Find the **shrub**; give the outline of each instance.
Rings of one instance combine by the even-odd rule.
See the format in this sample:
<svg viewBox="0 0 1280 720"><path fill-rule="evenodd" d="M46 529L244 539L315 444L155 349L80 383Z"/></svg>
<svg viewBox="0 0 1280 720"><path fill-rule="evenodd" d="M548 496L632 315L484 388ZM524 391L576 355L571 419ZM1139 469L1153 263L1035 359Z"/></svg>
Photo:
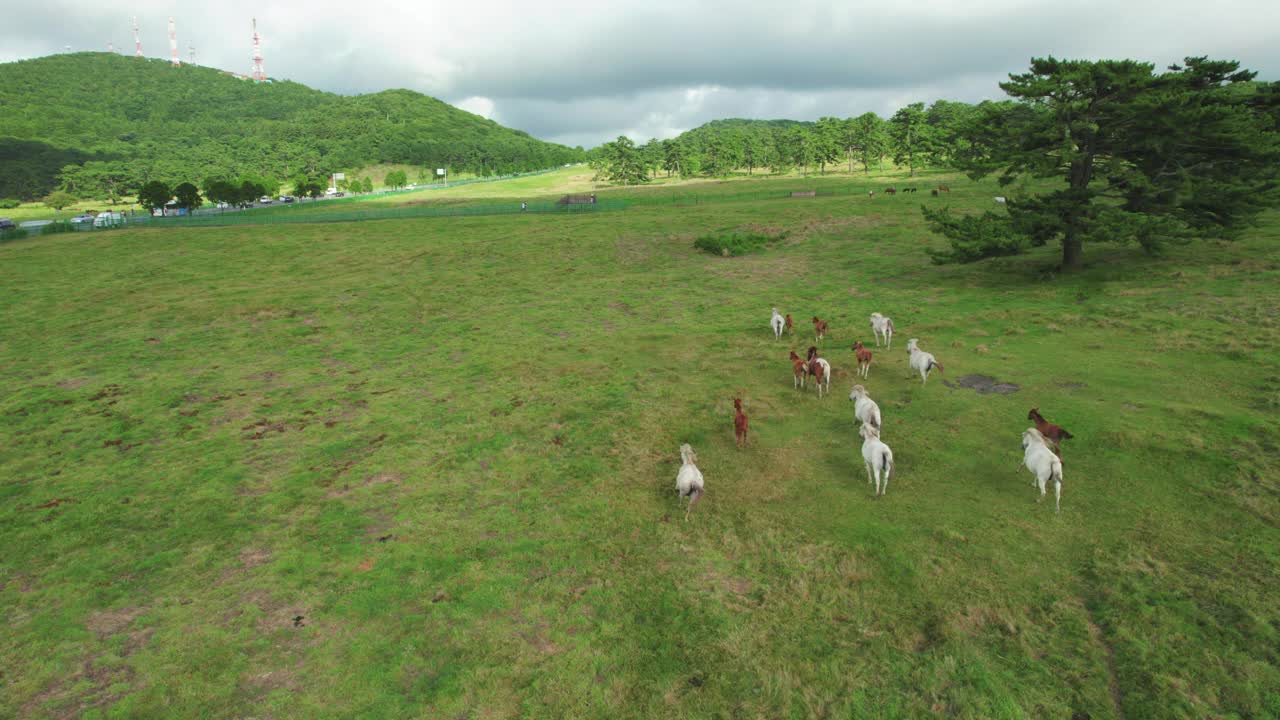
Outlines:
<svg viewBox="0 0 1280 720"><path fill-rule="evenodd" d="M19 239L27 237L28 231L24 228L16 227L14 228L0 230L0 242Z"/></svg>
<svg viewBox="0 0 1280 720"><path fill-rule="evenodd" d="M698 238L694 242L695 248L713 255L722 256L739 256L764 250L768 246L787 237L785 232L775 236L758 233L748 233L733 232L703 236Z"/></svg>
<svg viewBox="0 0 1280 720"><path fill-rule="evenodd" d="M0 198L0 209L11 209L19 207L21 204L21 200L14 198Z"/></svg>
<svg viewBox="0 0 1280 720"><path fill-rule="evenodd" d="M75 229L71 222L63 220L64 221L55 221L47 225L41 226L40 231L40 235L48 235L61 233L74 232Z"/></svg>

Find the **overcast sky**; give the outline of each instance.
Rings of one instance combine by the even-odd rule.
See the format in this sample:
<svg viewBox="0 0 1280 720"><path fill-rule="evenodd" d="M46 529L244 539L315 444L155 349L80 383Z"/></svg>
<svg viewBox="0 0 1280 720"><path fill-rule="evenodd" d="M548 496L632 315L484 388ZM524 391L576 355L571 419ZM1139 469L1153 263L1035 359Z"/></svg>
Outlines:
<svg viewBox="0 0 1280 720"><path fill-rule="evenodd" d="M546 140L590 147L624 133L640 141L669 137L718 117L815 119L825 115L848 117L871 110L886 116L905 103L942 98L969 101L1003 96L996 84L1012 72L1022 72L1032 56L1134 58L1166 65L1190 54L1238 60L1265 79L1280 79L1280 0L1160 1L923 0L860 2L705 2L654 0L594 0L590 2L391 1L282 3L235 0L208 3L94 0L0 1L0 62L75 49L133 52L132 17L137 15L145 56L168 57L167 17L175 16L181 58L194 44L197 63L248 74L251 68L251 18L257 17L268 75L348 95L397 87L418 90Z"/></svg>

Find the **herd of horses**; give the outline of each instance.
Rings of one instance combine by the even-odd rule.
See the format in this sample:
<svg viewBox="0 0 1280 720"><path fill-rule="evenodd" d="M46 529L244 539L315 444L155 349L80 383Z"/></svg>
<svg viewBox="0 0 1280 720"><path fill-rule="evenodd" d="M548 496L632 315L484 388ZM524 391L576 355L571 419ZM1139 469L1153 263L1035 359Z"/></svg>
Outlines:
<svg viewBox="0 0 1280 720"><path fill-rule="evenodd" d="M1032 484L1039 489L1038 503L1046 497L1048 482L1053 481L1055 493L1055 512L1059 512L1063 477L1062 470L1061 441L1072 438L1071 433L1045 419L1035 407L1026 416L1035 425L1022 433L1023 463L1033 476ZM894 466L892 449L881 440L882 412L863 384L854 384L849 397L854 404L854 417L859 426L858 433L863 439L862 453L869 484L873 484L876 498L884 495ZM802 358L792 349L789 354L794 388L803 391L811 378L820 398L829 393L832 372L830 363L820 356L817 344L807 348L806 357ZM698 458L689 444L680 447L682 464L677 476L677 490L680 497L689 499L685 517L687 521L693 506L705 491L705 479L696 464ZM946 371L934 355L920 348L919 339L913 338L907 341L908 373L920 375L924 387L931 370ZM890 318L877 312L870 315L870 323L877 348L883 343L887 352L891 347L894 325ZM737 448L745 448L748 442L749 420L743 409L742 398L734 398L734 431ZM774 307L769 324L776 340L795 332L791 314L783 315ZM873 352L857 340L852 347L858 365L857 377L868 380L873 358ZM813 316L815 343L822 343L829 331L829 322Z"/></svg>
<svg viewBox="0 0 1280 720"><path fill-rule="evenodd" d="M898 188L891 186L884 189L882 192L887 195L894 195L899 192L906 193L915 193L918 189L915 187L905 187L899 190ZM937 197L942 192L950 193L950 189L948 185L942 184L936 188L931 190L932 196ZM875 190L868 191L868 196L874 196Z"/></svg>

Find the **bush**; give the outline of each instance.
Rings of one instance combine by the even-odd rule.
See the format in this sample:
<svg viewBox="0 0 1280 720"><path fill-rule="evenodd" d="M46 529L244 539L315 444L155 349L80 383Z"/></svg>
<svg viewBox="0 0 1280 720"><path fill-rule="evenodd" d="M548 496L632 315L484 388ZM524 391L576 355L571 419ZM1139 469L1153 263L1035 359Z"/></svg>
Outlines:
<svg viewBox="0 0 1280 720"><path fill-rule="evenodd" d="M41 226L40 231L40 235L48 235L61 233L74 232L75 229L71 222L63 220L64 221L55 221L47 225Z"/></svg>
<svg viewBox="0 0 1280 720"><path fill-rule="evenodd" d="M739 256L764 250L768 246L785 238L787 234L785 232L775 236L758 233L748 233L733 232L715 235L708 235L697 238L694 244L695 248L713 255L722 256Z"/></svg>
<svg viewBox="0 0 1280 720"><path fill-rule="evenodd" d="M0 230L0 242L19 239L27 237L28 232L25 228L15 227L15 228Z"/></svg>
<svg viewBox="0 0 1280 720"><path fill-rule="evenodd" d="M14 198L0 198L0 209L11 209L19 207L21 204L21 200Z"/></svg>
<svg viewBox="0 0 1280 720"><path fill-rule="evenodd" d="M72 205L76 202L76 197L68 192L62 191L55 191L47 196L44 201L47 206L56 210L61 210Z"/></svg>

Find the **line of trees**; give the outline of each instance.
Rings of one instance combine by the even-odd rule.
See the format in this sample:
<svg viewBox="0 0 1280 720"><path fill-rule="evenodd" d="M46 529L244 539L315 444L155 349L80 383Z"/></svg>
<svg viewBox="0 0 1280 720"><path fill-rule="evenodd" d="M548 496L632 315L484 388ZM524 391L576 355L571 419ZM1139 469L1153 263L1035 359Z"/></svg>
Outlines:
<svg viewBox="0 0 1280 720"><path fill-rule="evenodd" d="M138 202L149 212L154 212L157 208L164 212L164 208L172 201L180 208L185 209L189 212L199 208L204 201L198 188L190 182L183 182L172 188L164 182L153 180L144 185L138 192Z"/></svg>
<svg viewBox="0 0 1280 720"><path fill-rule="evenodd" d="M718 120L668 140L652 140L639 147L623 136L588 154L600 178L623 183L643 183L658 175L718 176L761 169L825 173L829 166L861 164L865 173L889 159L912 175L921 167L942 166L963 170L975 179L995 175L1003 186L1017 185L1000 208L979 214L952 214L947 208L921 207L927 223L951 242L949 250L931 253L937 262L967 262L1017 253L1052 242L1062 243L1062 269L1080 268L1086 242L1128 242L1154 252L1170 242L1210 236L1231 238L1252 224L1265 209L1280 205L1280 84L1261 82L1235 62L1193 57L1158 74L1151 64L1132 61L1067 61L1051 58L1033 59L1030 70L999 85L1011 98L972 105L945 101L907 104L886 121L872 113L844 119L825 117L815 122ZM1020 180L1060 180L1056 186Z"/></svg>
<svg viewBox="0 0 1280 720"><path fill-rule="evenodd" d="M964 149L966 123L982 112L983 106L939 100L927 108L920 102L903 107L887 120L871 112L848 118L824 117L815 122L739 120L716 120L669 140L652 139L640 147L622 136L589 152L588 159L600 178L628 184L644 182L663 173L669 176L722 176L745 171L748 175L763 170L779 174L797 170L806 176L813 171L824 175L830 168L845 167L852 173L859 164L866 173L883 168L886 158L913 174L918 167L949 164Z"/></svg>

